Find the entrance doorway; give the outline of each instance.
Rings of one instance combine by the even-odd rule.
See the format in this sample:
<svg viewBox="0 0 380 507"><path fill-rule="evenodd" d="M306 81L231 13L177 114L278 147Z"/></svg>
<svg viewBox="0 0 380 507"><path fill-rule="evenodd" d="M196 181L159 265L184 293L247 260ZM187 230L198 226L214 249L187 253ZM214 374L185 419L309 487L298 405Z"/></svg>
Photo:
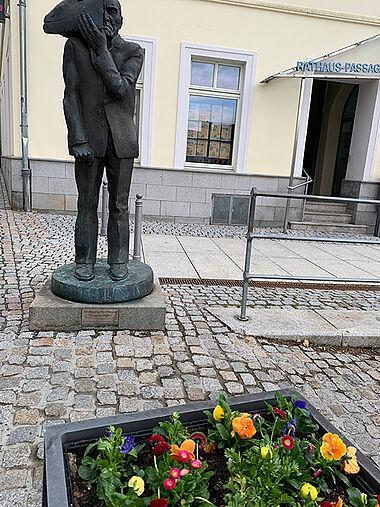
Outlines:
<svg viewBox="0 0 380 507"><path fill-rule="evenodd" d="M303 167L313 180L313 184L309 186L308 192L317 195L340 196L342 182L346 175L358 94L359 85L314 79L312 93L303 163Z"/></svg>

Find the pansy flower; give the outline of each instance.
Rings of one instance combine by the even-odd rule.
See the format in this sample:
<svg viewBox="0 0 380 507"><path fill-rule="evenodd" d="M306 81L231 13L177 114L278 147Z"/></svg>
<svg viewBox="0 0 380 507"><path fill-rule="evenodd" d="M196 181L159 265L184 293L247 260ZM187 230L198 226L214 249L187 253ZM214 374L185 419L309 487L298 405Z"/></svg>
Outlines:
<svg viewBox="0 0 380 507"><path fill-rule="evenodd" d="M144 481L141 477L137 476L134 476L129 480L128 485L129 487L133 488L138 496L142 496L140 495L144 492L144 488L145 484Z"/></svg>
<svg viewBox="0 0 380 507"><path fill-rule="evenodd" d="M254 427L252 419L247 417L237 417L233 419L232 424L233 429L230 434L233 436L237 433L241 439L248 439L255 435L257 429Z"/></svg>
<svg viewBox="0 0 380 507"><path fill-rule="evenodd" d="M225 415L224 411L220 405L217 405L214 410L213 412L213 416L216 421L220 421L224 416Z"/></svg>
<svg viewBox="0 0 380 507"><path fill-rule="evenodd" d="M301 488L301 495L305 498L309 496L313 501L317 498L318 494L318 492L316 488L312 485L308 483L304 483Z"/></svg>
<svg viewBox="0 0 380 507"><path fill-rule="evenodd" d="M125 437L124 442L124 444L120 446L120 452L124 454L126 454L130 452L135 446L135 440L133 435Z"/></svg>
<svg viewBox="0 0 380 507"><path fill-rule="evenodd" d="M343 471L347 474L355 474L359 472L360 471L360 467L359 467L356 455L356 448L352 446L348 446L346 455L350 458L348 462L346 460L343 464L342 467Z"/></svg>
<svg viewBox="0 0 380 507"><path fill-rule="evenodd" d="M205 448L204 449L205 452L210 454L215 452L216 450L217 445L216 442L212 442L214 443L210 443L206 444Z"/></svg>
<svg viewBox="0 0 380 507"><path fill-rule="evenodd" d="M284 448L288 450L289 450L293 449L294 445L294 441L292 437L288 435L285 435L287 436L282 437L281 442Z"/></svg>
<svg viewBox="0 0 380 507"><path fill-rule="evenodd" d="M171 455L174 460L178 462L188 462L190 459L193 460L195 459L194 451L195 447L195 442L190 439L186 439L179 448L176 444L171 446Z"/></svg>
<svg viewBox="0 0 380 507"><path fill-rule="evenodd" d="M273 409L273 411L274 415L279 417L284 420L286 419L286 414L281 410L277 408Z"/></svg>
<svg viewBox="0 0 380 507"><path fill-rule="evenodd" d="M346 446L343 442L339 437L339 436L335 434L328 433L323 436L323 442L320 448L321 455L328 461L339 460L346 454L347 450Z"/></svg>
<svg viewBox="0 0 380 507"><path fill-rule="evenodd" d="M305 401L297 400L293 402L293 403L295 407L303 410L307 410L307 402ZM311 414L308 410L308 416L306 417L310 417L311 415Z"/></svg>

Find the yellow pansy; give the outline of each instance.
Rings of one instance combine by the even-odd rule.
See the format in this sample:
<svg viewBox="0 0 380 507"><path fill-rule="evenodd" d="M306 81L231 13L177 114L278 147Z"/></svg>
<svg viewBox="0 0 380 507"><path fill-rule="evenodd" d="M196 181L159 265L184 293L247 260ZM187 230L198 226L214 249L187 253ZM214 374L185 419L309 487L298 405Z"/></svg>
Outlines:
<svg viewBox="0 0 380 507"><path fill-rule="evenodd" d="M269 447L261 447L261 455L263 459L265 459L269 452L269 457L271 458L273 457L273 453L270 449Z"/></svg>
<svg viewBox="0 0 380 507"><path fill-rule="evenodd" d="M129 487L133 487L137 495L140 496L144 491L144 481L141 477L137 476L134 476L129 480L128 485Z"/></svg>
<svg viewBox="0 0 380 507"><path fill-rule="evenodd" d="M221 406L219 405L217 405L214 410L213 412L213 416L215 420L219 421L222 419L225 414Z"/></svg>
<svg viewBox="0 0 380 507"><path fill-rule="evenodd" d="M316 488L312 485L308 483L304 483L301 488L301 493L304 498L305 498L310 495L310 496L313 501L317 498L318 494L318 492Z"/></svg>

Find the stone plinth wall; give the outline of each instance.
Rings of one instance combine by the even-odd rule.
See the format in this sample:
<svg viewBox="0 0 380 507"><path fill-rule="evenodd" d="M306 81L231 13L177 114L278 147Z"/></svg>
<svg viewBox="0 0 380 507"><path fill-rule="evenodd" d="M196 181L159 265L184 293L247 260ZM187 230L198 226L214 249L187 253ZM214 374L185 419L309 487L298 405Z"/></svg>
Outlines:
<svg viewBox="0 0 380 507"><path fill-rule="evenodd" d="M371 182L348 180L343 180L341 193L342 197L348 197L380 200L380 182ZM368 226L368 232L373 232L376 219L376 206L374 205L347 203L347 209L353 216L353 223L355 224Z"/></svg>
<svg viewBox="0 0 380 507"><path fill-rule="evenodd" d="M254 186L260 191L287 192L288 177L239 174L223 171L212 171L186 169L182 170L172 169L135 167L131 187L130 211L134 213L134 201L136 193L141 193L144 199L143 212L145 218L190 223L210 223L212 194L249 195L251 187ZM32 205L35 210L76 212L77 192L74 177L74 163L70 161L31 159L30 164L32 175ZM257 226L281 226L283 222L286 199L261 198L257 198L256 221ZM22 209L21 159L2 157L3 173L10 191L12 209ZM293 200L291 203L290 220L302 220L302 202ZM301 182L301 178L296 178L294 184Z"/></svg>

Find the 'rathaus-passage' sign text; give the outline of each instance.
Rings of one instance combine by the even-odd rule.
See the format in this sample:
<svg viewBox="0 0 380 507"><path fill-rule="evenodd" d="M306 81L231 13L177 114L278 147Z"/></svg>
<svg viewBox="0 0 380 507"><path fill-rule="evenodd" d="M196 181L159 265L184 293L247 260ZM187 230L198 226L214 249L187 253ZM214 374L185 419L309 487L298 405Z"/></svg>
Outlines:
<svg viewBox="0 0 380 507"><path fill-rule="evenodd" d="M296 69L298 71L325 72L332 73L353 73L380 73L380 64L364 63L336 62L331 62L321 61L315 62L311 61L307 62L298 61Z"/></svg>

